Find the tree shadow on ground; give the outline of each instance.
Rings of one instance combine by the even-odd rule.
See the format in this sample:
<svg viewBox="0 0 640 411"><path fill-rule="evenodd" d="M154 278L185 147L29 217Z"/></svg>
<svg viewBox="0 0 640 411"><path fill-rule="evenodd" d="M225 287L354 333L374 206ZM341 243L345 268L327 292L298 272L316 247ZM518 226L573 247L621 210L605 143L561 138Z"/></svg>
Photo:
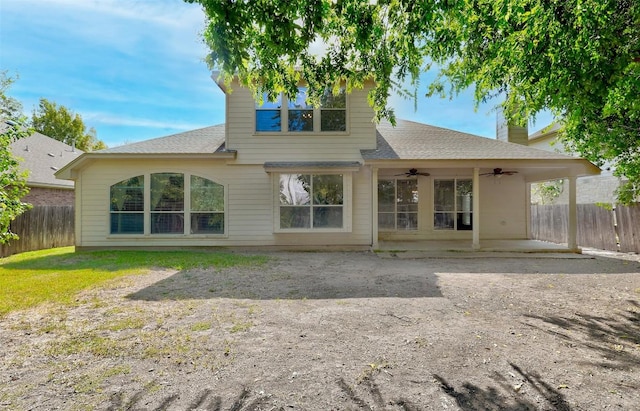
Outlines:
<svg viewBox="0 0 640 411"><path fill-rule="evenodd" d="M245 299L268 300L374 298L413 298L442 297L437 275L427 269L420 268L406 269L406 266L378 264L378 259L362 259L349 264L332 264L330 257L320 265L307 267L289 263L285 260L262 267L218 270L212 269L197 269L181 271L128 295L128 299L152 301L191 299L236 298ZM417 267L418 262L408 262Z"/></svg>
<svg viewBox="0 0 640 411"><path fill-rule="evenodd" d="M564 340L567 344L579 346L592 350L600 354L602 360L593 364L598 366L626 370L640 365L640 353L637 349L640 344L640 304L633 300L626 300L627 308L625 312L604 317L578 313L571 316L543 316L524 314L526 318L543 322L541 326L534 324L535 321L525 322L527 326L537 329Z"/></svg>
<svg viewBox="0 0 640 411"><path fill-rule="evenodd" d="M457 389L442 377L436 374L434 378L440 385L442 390L455 401L458 406L464 411L490 410L511 411L535 411L540 409L562 411L570 411L571 407L561 392L543 380L541 376L536 373L529 373L514 364L510 363L511 368L519 375L520 380L527 390L533 389L537 395L542 398L543 404L539 401L533 401L529 398L517 393L513 385L509 383L505 377L497 373L492 376L499 386L482 388L470 382L463 383L462 387Z"/></svg>

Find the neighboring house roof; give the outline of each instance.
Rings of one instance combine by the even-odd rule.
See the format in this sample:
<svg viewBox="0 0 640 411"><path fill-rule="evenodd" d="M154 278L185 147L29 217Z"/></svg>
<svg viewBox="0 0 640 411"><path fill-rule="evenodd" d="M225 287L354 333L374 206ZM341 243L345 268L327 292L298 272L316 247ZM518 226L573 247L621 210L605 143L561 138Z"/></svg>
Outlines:
<svg viewBox="0 0 640 411"><path fill-rule="evenodd" d="M518 144L506 142L405 120L398 120L395 128L388 122L381 122L377 128L377 150L361 150L364 160L519 160L523 159L532 160L565 160L573 158L563 154L550 152Z"/></svg>
<svg viewBox="0 0 640 411"><path fill-rule="evenodd" d="M29 175L27 181L27 185L31 187L40 187L74 189L74 182L55 178L55 172L64 167L65 165L79 157L84 152L64 143L36 132L25 138L19 139L11 143L11 150L15 157L20 158L20 166L21 170L29 170Z"/></svg>
<svg viewBox="0 0 640 411"><path fill-rule="evenodd" d="M101 150L94 152L97 154L109 154L113 153L126 154L192 154L211 153L225 151L224 145L225 139L225 125L222 124L199 129L129 144Z"/></svg>
<svg viewBox="0 0 640 411"><path fill-rule="evenodd" d="M536 132L531 134L528 138L530 142L534 140L540 139L548 136L557 134L557 133L560 128L560 124L556 122L549 125Z"/></svg>

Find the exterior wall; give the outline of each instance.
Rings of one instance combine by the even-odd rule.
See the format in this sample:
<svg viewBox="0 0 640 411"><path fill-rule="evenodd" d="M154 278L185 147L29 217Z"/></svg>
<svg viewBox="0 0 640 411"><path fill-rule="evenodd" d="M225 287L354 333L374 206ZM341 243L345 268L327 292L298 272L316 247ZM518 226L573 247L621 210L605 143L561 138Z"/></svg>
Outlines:
<svg viewBox="0 0 640 411"><path fill-rule="evenodd" d="M172 246L290 246L338 245L371 246L371 171L366 168L353 173L352 212L352 231L341 233L274 233L274 199L272 175L266 173L261 165L236 165L220 160L193 160L189 161L171 160L105 160L88 165L82 172L82 178L76 182L81 194L76 203L80 212L76 213L77 223L76 245L84 247ZM134 234L110 235L109 210L110 185L144 173L171 172L192 173L212 180L226 187L226 202L225 215L227 230L225 236L209 235L150 235Z"/></svg>
<svg viewBox="0 0 640 411"><path fill-rule="evenodd" d="M75 193L73 189L57 189L53 188L31 187L29 192L26 196L22 198L22 201L36 205L49 205L72 206L74 205Z"/></svg>
<svg viewBox="0 0 640 411"><path fill-rule="evenodd" d="M527 207L526 194L527 186L522 176L515 175L498 178L491 176L480 176L480 239L527 239ZM431 240L472 239L472 231L437 230L433 228L433 179L446 179L450 178L467 179L472 179L472 169L432 169L425 165L431 175L418 177L419 210L418 215L418 230L390 232L379 231L379 240ZM379 178L391 177L407 170L401 169L379 170Z"/></svg>
<svg viewBox="0 0 640 411"><path fill-rule="evenodd" d="M374 149L376 145L376 134L375 125L372 120L374 115L367 102L368 89L354 90L347 97L347 132L291 132L255 132L255 103L250 91L235 84L231 93L227 95L227 148L238 151L237 164L262 164L268 161L356 161L361 160L360 149Z"/></svg>

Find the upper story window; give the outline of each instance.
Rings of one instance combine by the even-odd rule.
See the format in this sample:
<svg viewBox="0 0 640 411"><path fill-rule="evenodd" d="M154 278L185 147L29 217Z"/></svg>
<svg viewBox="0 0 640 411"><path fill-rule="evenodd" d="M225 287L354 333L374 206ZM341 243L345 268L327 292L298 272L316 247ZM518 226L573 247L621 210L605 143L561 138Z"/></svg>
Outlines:
<svg viewBox="0 0 640 411"><path fill-rule="evenodd" d="M331 89L326 89L322 98L320 111L321 121L320 129L324 132L329 131L346 131L346 93L344 88L341 88L339 94L334 95Z"/></svg>
<svg viewBox="0 0 640 411"><path fill-rule="evenodd" d="M307 104L307 87L300 87L298 90L298 94L294 100L288 99L288 132L298 132L305 131L310 132L314 131L314 109L312 105Z"/></svg>
<svg viewBox="0 0 640 411"><path fill-rule="evenodd" d="M289 99L285 96L280 95L276 101L269 101L265 92L262 105L256 104L256 132L342 132L346 131L346 93L343 87L335 96L332 90L327 89L321 99L321 104L320 108L315 108L307 102L307 87L299 87L297 97Z"/></svg>
<svg viewBox="0 0 640 411"><path fill-rule="evenodd" d="M264 93L263 98L263 105L256 104L256 131L261 132L280 132L282 129L281 115L282 103L282 97L280 94L276 100L277 101L269 101L268 98L267 93Z"/></svg>

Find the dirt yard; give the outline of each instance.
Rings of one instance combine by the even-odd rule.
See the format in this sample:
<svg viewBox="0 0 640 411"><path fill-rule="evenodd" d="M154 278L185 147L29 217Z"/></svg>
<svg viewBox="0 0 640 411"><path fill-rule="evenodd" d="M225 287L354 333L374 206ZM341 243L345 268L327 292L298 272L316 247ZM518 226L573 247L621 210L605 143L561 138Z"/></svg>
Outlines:
<svg viewBox="0 0 640 411"><path fill-rule="evenodd" d="M513 257L462 253L454 258L408 258L416 255L355 253L269 253L273 260L263 267L251 269L158 271L113 282L109 287L83 293L72 308L46 307L12 314L0 320L0 409L19 410L186 410L592 410L601 409L632 410L640 407L640 265L639 261L589 256L532 255Z"/></svg>

